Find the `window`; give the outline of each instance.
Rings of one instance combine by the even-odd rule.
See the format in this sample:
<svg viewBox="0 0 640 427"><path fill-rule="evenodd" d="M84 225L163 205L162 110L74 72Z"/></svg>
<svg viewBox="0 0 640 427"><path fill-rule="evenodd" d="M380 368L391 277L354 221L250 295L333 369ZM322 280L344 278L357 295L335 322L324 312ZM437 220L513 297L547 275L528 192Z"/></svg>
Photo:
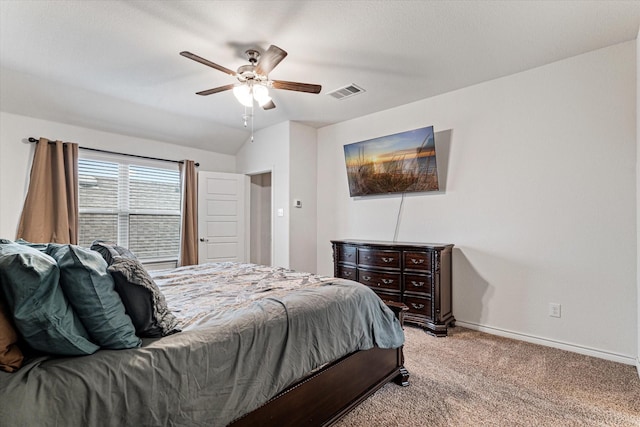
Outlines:
<svg viewBox="0 0 640 427"><path fill-rule="evenodd" d="M180 178L177 165L167 163L111 155L89 156L82 155L78 162L79 184L79 244L88 248L95 239L115 241L120 245L128 248L144 261L164 261L178 259L181 220L180 219Z"/></svg>

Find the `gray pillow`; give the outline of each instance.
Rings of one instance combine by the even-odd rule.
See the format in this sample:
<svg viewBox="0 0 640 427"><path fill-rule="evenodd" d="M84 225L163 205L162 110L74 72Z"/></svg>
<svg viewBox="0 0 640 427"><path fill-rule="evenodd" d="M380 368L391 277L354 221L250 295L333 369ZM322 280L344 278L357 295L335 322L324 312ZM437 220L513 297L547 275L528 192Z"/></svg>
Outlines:
<svg viewBox="0 0 640 427"><path fill-rule="evenodd" d="M117 256L112 259L112 264L107 268L115 280L115 288L121 298L126 310L134 325L138 336L145 337L159 337L168 335L179 331L177 327L178 321L170 311L166 303L165 297L139 261L133 259Z"/></svg>
<svg viewBox="0 0 640 427"><path fill-rule="evenodd" d="M111 265L114 257L120 256L125 258L136 259L138 258L128 249L124 247L118 245L114 242L101 240L94 240L91 245L90 249L100 253L109 266Z"/></svg>
<svg viewBox="0 0 640 427"><path fill-rule="evenodd" d="M48 244L47 253L55 259L60 270L60 285L66 296L94 342L104 348L115 349L135 348L141 346L141 340L135 334L135 329L115 288L113 279L107 271L107 265L103 258L96 252L78 246L57 244Z"/></svg>
<svg viewBox="0 0 640 427"><path fill-rule="evenodd" d="M100 348L90 341L89 335L69 304L59 284L60 272L54 259L47 255L31 247L0 239L0 290L3 294L18 330L27 344L37 350L52 354L65 355L85 355L94 353Z"/></svg>

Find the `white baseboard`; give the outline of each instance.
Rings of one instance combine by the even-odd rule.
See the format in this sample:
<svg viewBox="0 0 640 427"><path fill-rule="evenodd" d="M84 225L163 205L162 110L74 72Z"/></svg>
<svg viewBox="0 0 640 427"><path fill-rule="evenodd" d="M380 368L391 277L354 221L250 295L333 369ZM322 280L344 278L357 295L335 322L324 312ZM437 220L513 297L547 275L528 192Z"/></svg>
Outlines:
<svg viewBox="0 0 640 427"><path fill-rule="evenodd" d="M639 376L640 376L640 358L636 359L632 357L610 352L544 338L498 328L486 326L474 323L456 320L455 324L466 328L514 339L573 352L576 353L613 361L637 367Z"/></svg>

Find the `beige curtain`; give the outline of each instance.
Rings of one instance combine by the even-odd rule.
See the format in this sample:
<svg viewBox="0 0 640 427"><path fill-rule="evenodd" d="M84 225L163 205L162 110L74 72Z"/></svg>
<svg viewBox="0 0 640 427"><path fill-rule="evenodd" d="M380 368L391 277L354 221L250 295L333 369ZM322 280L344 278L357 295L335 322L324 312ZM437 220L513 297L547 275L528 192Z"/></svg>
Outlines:
<svg viewBox="0 0 640 427"><path fill-rule="evenodd" d="M182 185L182 219L180 249L179 266L193 265L198 263L198 232L197 209L197 176L196 167L194 161L186 160L180 166L181 179Z"/></svg>
<svg viewBox="0 0 640 427"><path fill-rule="evenodd" d="M60 141L52 142L42 137L36 145L31 171L29 185L16 237L32 242L43 243L49 242L78 244L78 145L74 143L64 143Z"/></svg>

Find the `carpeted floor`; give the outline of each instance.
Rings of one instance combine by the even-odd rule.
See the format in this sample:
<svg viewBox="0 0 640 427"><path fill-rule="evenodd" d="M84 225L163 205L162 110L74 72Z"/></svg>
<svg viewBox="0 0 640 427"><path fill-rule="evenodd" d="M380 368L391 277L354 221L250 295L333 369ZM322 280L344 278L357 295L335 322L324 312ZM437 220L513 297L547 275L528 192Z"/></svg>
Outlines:
<svg viewBox="0 0 640 427"><path fill-rule="evenodd" d="M410 373L410 386L404 388L392 383L386 385L335 425L340 427L355 426L461 426L640 426L640 380L635 367L457 327L451 329L448 338L435 338L416 328L406 326L405 365Z"/></svg>

